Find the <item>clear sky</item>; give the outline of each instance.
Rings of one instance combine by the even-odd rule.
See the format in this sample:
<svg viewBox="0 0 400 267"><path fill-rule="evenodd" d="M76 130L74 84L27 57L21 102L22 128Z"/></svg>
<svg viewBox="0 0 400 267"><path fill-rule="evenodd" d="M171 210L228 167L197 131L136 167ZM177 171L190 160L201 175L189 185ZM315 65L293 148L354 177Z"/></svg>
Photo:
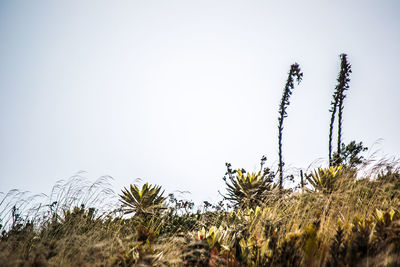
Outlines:
<svg viewBox="0 0 400 267"><path fill-rule="evenodd" d="M262 154L268 157L267 164L276 168L277 154L277 128L278 108L290 64L298 62L304 73L304 81L295 88L284 124L283 143L284 159L288 167L304 168L317 159L327 160L330 103L339 69L339 53L347 53L353 70L349 91L345 100L343 142L362 141L369 147L379 139L384 139L377 148L389 155L398 155L400 148L399 127L400 99L398 75L400 71L400 1L150 1L32 1L0 0L0 193L16 188L37 193L48 193L57 180L66 179L82 170L88 172L83 175L93 180L103 175L113 176L116 191L140 178L151 183L162 185L168 193L177 190L190 190L192 200L218 201L218 190L224 189L225 162L231 162L234 168L257 169Z"/></svg>

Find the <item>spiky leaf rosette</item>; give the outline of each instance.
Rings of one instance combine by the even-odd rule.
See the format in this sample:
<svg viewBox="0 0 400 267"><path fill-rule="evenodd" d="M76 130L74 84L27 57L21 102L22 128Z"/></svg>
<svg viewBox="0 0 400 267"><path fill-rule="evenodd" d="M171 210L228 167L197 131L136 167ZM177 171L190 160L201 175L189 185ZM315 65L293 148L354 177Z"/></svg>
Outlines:
<svg viewBox="0 0 400 267"><path fill-rule="evenodd" d="M350 184L355 181L355 177L353 172L347 170L342 164L338 166L332 166L328 168L319 168L310 175L306 175L307 180L314 188L317 191L328 194L335 192L341 189L348 189Z"/></svg>
<svg viewBox="0 0 400 267"><path fill-rule="evenodd" d="M140 190L137 185L130 185L130 191L126 187L122 191L121 200L120 200L123 204L124 214L134 213L138 215L146 215L153 214L158 211L165 208L164 203L165 198L163 196L164 190L160 194L161 186L154 186L150 184L145 183Z"/></svg>
<svg viewBox="0 0 400 267"><path fill-rule="evenodd" d="M273 184L270 171L267 168L262 174L260 170L260 172L256 173L244 173L243 170L236 170L237 175L230 175L229 179L231 183L226 182L228 194L225 198L230 201L234 203L235 206L239 206L243 208L248 207L253 207L262 204L268 196L269 193L275 188L275 184Z"/></svg>

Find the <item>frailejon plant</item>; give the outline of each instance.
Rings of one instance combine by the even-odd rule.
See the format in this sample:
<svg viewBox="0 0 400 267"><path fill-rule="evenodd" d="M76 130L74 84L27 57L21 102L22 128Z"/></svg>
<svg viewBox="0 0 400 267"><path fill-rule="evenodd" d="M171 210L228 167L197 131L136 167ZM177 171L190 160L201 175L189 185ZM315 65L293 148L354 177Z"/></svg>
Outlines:
<svg viewBox="0 0 400 267"><path fill-rule="evenodd" d="M303 75L298 64L294 63L291 67L289 72L288 77L283 93L282 99L279 108L279 112L278 123L279 121L278 130L278 134L279 156L279 188L282 189L283 187L283 168L284 164L282 156L282 141L283 121L287 116L286 107L290 104L289 99L293 89L294 89L294 78L298 79L297 80L298 84L301 82Z"/></svg>
<svg viewBox="0 0 400 267"><path fill-rule="evenodd" d="M275 187L275 184L273 184L273 179L274 175L269 168L265 168L262 173L260 170L258 173L246 173L245 169L239 170L239 169L234 171L230 168L231 164L227 163L227 167L228 169L227 173L229 181L224 177L225 182L227 186L227 194L224 199L231 201L236 207L244 208L249 207L254 207L262 204L271 192Z"/></svg>
<svg viewBox="0 0 400 267"><path fill-rule="evenodd" d="M124 213L127 214L131 213L135 213L135 215L147 217L155 214L159 211L165 208L164 202L166 198L162 196L165 191L161 192L161 186L154 186L150 184L145 183L140 190L137 185L130 185L130 191L126 187L122 191L121 200L120 200L123 204Z"/></svg>
<svg viewBox="0 0 400 267"><path fill-rule="evenodd" d="M331 113L331 117L329 131L329 165L331 166L337 163L335 161L332 157L332 146L333 130L336 113L338 110L338 130L337 151L337 155L340 156L341 154L341 147L342 127L343 107L343 103L345 96L345 90L349 90L349 86L350 78L349 78L351 71L351 65L348 63L346 54L340 54L341 62L341 69L337 79L338 84L336 85L334 94L333 95L333 100L331 103L331 107L330 111Z"/></svg>
<svg viewBox="0 0 400 267"><path fill-rule="evenodd" d="M391 208L385 211L377 209L374 215L375 222L373 246L378 253L384 251L398 255L400 252L400 213Z"/></svg>
<svg viewBox="0 0 400 267"><path fill-rule="evenodd" d="M309 183L313 186L315 190L324 193L329 194L333 192L338 190L340 185L339 182L340 178L342 178L344 174L344 169L342 165L338 166L332 166L328 168L319 168L315 171L309 175L306 175L306 178Z"/></svg>
<svg viewBox="0 0 400 267"><path fill-rule="evenodd" d="M350 266L355 266L362 261L371 254L372 250L371 239L373 231L374 225L374 221L370 218L360 218L356 217L353 221L353 226L351 232L349 243L349 255L351 255L349 260Z"/></svg>
<svg viewBox="0 0 400 267"><path fill-rule="evenodd" d="M210 266L238 266L261 266L267 266L270 256L268 256L269 248L269 241L264 237L262 232L256 231L262 229L262 223L261 219L269 210L258 207L247 210L240 209L231 213L228 217L228 221L219 227L211 226L208 230L203 228L195 234L196 241L203 240L207 241L209 251L211 251Z"/></svg>

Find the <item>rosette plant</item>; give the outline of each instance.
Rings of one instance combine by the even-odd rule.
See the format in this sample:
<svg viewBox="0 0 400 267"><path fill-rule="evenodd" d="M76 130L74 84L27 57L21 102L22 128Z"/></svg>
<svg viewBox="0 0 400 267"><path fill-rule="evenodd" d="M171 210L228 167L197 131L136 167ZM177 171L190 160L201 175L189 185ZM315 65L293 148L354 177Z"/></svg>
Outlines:
<svg viewBox="0 0 400 267"><path fill-rule="evenodd" d="M227 186L227 194L224 198L230 201L236 206L243 208L250 207L254 207L263 203L271 192L276 186L273 182L274 174L266 167L263 172L259 171L258 173L246 173L245 170L236 170L232 171L230 168L230 164L227 164L228 172L227 172L230 183L227 180L225 176L224 179Z"/></svg>
<svg viewBox="0 0 400 267"><path fill-rule="evenodd" d="M351 184L355 181L355 177L353 172L347 170L342 164L338 166L331 166L328 168L319 168L315 171L309 175L306 175L306 178L311 185L312 185L315 190L326 194L330 194L338 191L341 189L349 189Z"/></svg>
<svg viewBox="0 0 400 267"><path fill-rule="evenodd" d="M146 217L150 215L153 215L163 209L165 209L165 205L164 202L166 198L163 195L164 191L161 192L161 186L157 186L145 183L140 190L137 185L130 185L129 191L126 187L122 191L121 200L120 200L123 204L123 209L125 214L134 213L139 216L143 216Z"/></svg>

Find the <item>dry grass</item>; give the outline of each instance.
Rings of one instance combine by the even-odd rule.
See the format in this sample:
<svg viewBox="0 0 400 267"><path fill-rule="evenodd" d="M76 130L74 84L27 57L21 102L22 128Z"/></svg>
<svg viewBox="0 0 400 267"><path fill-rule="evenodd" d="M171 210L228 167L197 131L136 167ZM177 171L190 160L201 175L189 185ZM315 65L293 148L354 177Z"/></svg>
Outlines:
<svg viewBox="0 0 400 267"><path fill-rule="evenodd" d="M216 205L210 209L196 212L190 208L190 202L176 200L170 203L169 208L146 220L137 217L127 218L123 216L116 194L110 190L109 178L103 177L91 184L79 175L67 181L58 182L49 196L41 195L31 196L27 193L15 190L3 195L0 205L0 216L3 231L0 243L0 266L7 266L148 266L279 266L283 265L332 266L332 262L340 265L341 259L350 265L393 266L399 263L399 257L394 257L400 248L400 221L395 218L378 229L377 209L384 212L390 209L400 212L400 174L397 163L380 162L369 168L369 173L359 170L360 177L354 180L354 172L345 172L338 181L338 189L330 194L317 191L310 187L303 193L274 191L262 206L249 209L227 210L224 205ZM347 246L342 256L333 256L333 240L338 238L338 228L343 229L343 238L341 246ZM371 227L364 225L371 219ZM362 253L366 245L367 257ZM369 228L366 234L361 231Z"/></svg>

